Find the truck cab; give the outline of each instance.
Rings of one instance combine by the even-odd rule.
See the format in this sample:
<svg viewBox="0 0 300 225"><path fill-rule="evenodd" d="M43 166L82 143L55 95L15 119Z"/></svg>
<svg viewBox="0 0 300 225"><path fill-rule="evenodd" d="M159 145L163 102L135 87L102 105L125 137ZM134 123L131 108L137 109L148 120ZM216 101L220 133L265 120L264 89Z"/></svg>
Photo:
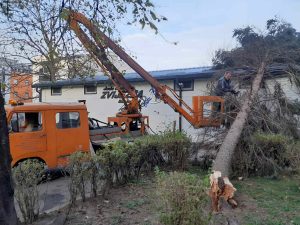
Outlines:
<svg viewBox="0 0 300 225"><path fill-rule="evenodd" d="M46 164L49 169L55 168L66 165L68 156L77 151L89 152L90 150L89 128L88 113L85 105L78 103L31 103L33 104L11 105L5 107L9 129L10 149L13 161L12 162L12 167L22 161L30 158L34 158L39 160Z"/></svg>

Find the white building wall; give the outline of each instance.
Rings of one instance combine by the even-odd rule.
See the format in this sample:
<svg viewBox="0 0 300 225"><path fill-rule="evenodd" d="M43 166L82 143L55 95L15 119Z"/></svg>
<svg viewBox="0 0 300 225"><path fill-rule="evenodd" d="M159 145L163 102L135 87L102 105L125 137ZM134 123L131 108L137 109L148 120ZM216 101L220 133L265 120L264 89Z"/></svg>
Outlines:
<svg viewBox="0 0 300 225"><path fill-rule="evenodd" d="M296 86L291 84L290 79L287 77L279 77L281 78L272 79L266 81L266 83L272 94L273 92L274 94L274 85L278 82L282 88L287 98L291 99L292 100L299 100L300 94L299 96L300 92Z"/></svg>
<svg viewBox="0 0 300 225"><path fill-rule="evenodd" d="M112 85L99 84L97 88L97 94L84 94L84 90L83 86L65 87L62 88L62 95L56 96L51 96L51 89L43 89L42 94L42 102L76 102L79 100L86 100L87 108L90 113L89 116L96 118L102 121L107 121L107 117L115 115L119 110L123 104L119 102L118 94L116 90L106 90L106 88L110 88ZM156 100L154 95L150 92L151 87L148 83L140 82L138 83L132 83L138 91L143 91L144 99L147 99L147 104L142 109L142 113L149 116L150 127L156 132L163 131L168 127L172 128L173 121L176 121L176 125L178 129L179 114L173 111L173 109L159 100ZM192 107L192 96L202 96L209 95L207 88L207 84L208 80L201 80L199 79L194 81L194 91L183 91L183 99L188 105ZM278 78L275 80L267 80L267 84L270 90L273 91L275 82L279 82L286 94L291 99L298 99L299 96L296 88L292 86L287 77L283 78ZM202 129L194 129L190 124L190 123L183 118L182 121L182 129L194 138L196 138L201 135ZM175 86L172 80L160 83L162 83L167 85L172 88Z"/></svg>
<svg viewBox="0 0 300 225"><path fill-rule="evenodd" d="M119 102L120 98L116 98L119 93L115 90L106 90L107 86L109 89L112 85L99 84L97 88L97 94L84 94L84 90L83 86L65 87L62 88L62 95L54 96L51 95L51 89L43 89L42 94L42 102L76 102L79 100L86 100L86 102L90 117L96 118L102 121L107 121L107 117L115 115L123 105L123 104ZM151 86L146 83L141 82L137 83L132 83L138 91L142 91L146 104L142 109L142 113L149 116L150 128L156 132L163 131L168 127L172 128L173 121L176 121L176 125L178 129L179 114L177 113L170 107L159 100L156 100L154 95L151 91ZM207 95L207 90L206 88L207 80L194 80L194 91L183 91L183 100L192 107L192 96L197 95ZM198 132L183 118L182 121L182 128L189 134L194 134ZM174 88L174 82L170 80L171 81L160 82Z"/></svg>

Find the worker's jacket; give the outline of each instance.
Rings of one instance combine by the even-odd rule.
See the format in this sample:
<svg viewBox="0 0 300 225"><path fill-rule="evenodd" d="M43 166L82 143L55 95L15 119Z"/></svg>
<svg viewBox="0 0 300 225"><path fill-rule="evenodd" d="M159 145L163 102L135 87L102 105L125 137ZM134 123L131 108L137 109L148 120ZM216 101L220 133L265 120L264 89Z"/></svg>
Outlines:
<svg viewBox="0 0 300 225"><path fill-rule="evenodd" d="M233 90L233 88L231 84L231 80L226 80L223 75L223 77L221 77L218 81L217 85L215 89L215 95L218 96L224 96L226 92L232 92Z"/></svg>

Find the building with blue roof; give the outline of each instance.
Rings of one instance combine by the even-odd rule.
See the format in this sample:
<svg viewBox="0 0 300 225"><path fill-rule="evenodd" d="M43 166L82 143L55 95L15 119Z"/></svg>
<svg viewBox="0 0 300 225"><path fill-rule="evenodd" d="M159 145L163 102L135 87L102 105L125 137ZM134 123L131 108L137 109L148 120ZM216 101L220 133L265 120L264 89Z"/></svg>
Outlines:
<svg viewBox="0 0 300 225"><path fill-rule="evenodd" d="M206 79L211 78L215 71L210 68L212 67L196 67L192 68L176 69L170 70L150 71L149 73L155 78L160 81L168 80L185 79ZM61 80L54 82L48 81L44 81L33 85L34 88L39 88L58 87L82 85L91 84L101 84L109 82L109 77L102 74L100 74L92 77L77 78L65 80ZM124 74L126 79L130 82L144 82L144 79L138 74L134 72Z"/></svg>
<svg viewBox="0 0 300 225"><path fill-rule="evenodd" d="M110 81L108 76L100 74L93 77L79 78L64 80L60 80L55 82L45 81L35 84L32 86L40 92L40 101L45 102L76 102L80 100L86 101L87 106L90 116L102 121L107 121L107 117L114 116L123 107L123 103L117 91ZM192 106L192 96L200 96L211 95L207 85L218 72L209 67L197 67L190 68L155 71L149 73L161 83L167 85L179 93L178 83L182 83L182 98L188 105ZM150 127L156 132L165 130L167 127L171 127L175 120L178 127L179 114L175 112L168 106L155 97L153 89L150 84L136 73L127 73L124 76L136 89L141 100L142 109L142 113L149 116ZM287 77L281 78L284 70L282 67L271 67L266 73L266 77L270 75L280 77L275 82L280 82L288 95L292 97L296 95L289 82ZM182 128L190 134L195 136L199 131L193 129L191 125L183 118ZM237 74L244 73L248 69L242 68L234 71ZM251 75L256 71L248 70ZM236 82L237 89L242 87ZM270 83L275 81L271 78Z"/></svg>
<svg viewBox="0 0 300 225"><path fill-rule="evenodd" d="M88 111L90 112L89 116L96 118L102 121L106 121L108 116L114 116L123 105L122 101L117 91L110 81L108 76L103 74L99 74L93 77L79 78L55 81L57 82L43 81L35 84L32 86L40 92L40 101L45 102L76 102L80 100L85 100L87 105ZM192 95L208 95L207 82L216 72L209 67L196 67L194 68L189 68L154 71L150 71L150 74L160 82L178 91L180 90L177 85L179 82L183 84L182 91L183 98L187 103L191 105ZM173 121L177 121L177 127L179 115L173 111L170 107L162 102L158 99L156 99L151 85L136 73L131 72L124 75L127 80L135 87L142 102L142 114L149 115L151 128L155 131L165 130ZM183 121L183 128L187 130L190 125L187 121Z"/></svg>

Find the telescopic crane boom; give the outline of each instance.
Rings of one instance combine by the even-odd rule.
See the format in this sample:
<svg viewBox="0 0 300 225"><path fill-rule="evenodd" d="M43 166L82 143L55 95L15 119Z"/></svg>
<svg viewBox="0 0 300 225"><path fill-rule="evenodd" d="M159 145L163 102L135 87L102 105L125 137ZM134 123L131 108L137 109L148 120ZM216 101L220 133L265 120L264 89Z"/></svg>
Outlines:
<svg viewBox="0 0 300 225"><path fill-rule="evenodd" d="M224 99L217 96L193 96L193 109L180 98L175 91L170 88L166 85L161 84L144 69L133 59L118 45L102 32L94 23L81 13L66 9L64 9L61 15L69 24L70 27L87 50L92 56L96 62L109 77L115 86L124 102L125 108L114 117L109 117L109 122L114 122L120 126L122 122L129 126L131 122L135 120L139 120L142 122L149 117L142 115L138 97L135 89L124 77L113 64L109 59L106 53L106 49L109 48L155 89L157 97L167 104L177 112L181 114L191 125L196 128L214 126L220 126L220 119L213 119L210 117L205 117L203 113L204 103L207 102L217 102L221 104L221 112L224 112ZM89 31L91 38L84 32L80 25L81 24ZM124 92L124 89L128 94L127 96ZM141 128L144 129L144 123Z"/></svg>

